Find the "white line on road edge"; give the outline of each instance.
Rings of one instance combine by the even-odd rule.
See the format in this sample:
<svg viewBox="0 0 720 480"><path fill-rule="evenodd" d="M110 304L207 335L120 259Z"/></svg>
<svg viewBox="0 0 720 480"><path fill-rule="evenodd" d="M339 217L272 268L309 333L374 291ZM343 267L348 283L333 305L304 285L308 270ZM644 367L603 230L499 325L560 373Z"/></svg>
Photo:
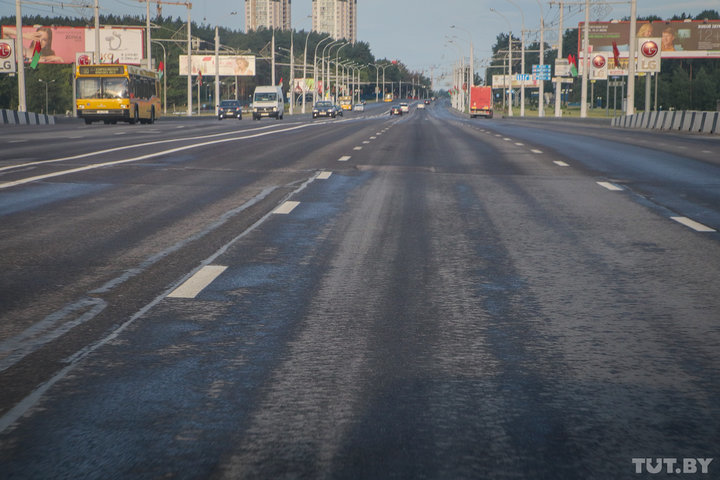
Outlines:
<svg viewBox="0 0 720 480"><path fill-rule="evenodd" d="M86 166L47 174L30 177L15 181L0 183L0 189L3 189L37 181L95 169L135 162L192 149L217 144L248 139L254 138L301 129L314 125L310 123L284 129L231 138L221 139L189 145L122 160L91 164ZM34 162L35 164L40 163L50 163L49 162ZM17 168L18 166L12 167Z"/></svg>
<svg viewBox="0 0 720 480"><path fill-rule="evenodd" d="M343 156L338 159L339 162L345 162L351 159L351 156Z"/></svg>
<svg viewBox="0 0 720 480"><path fill-rule="evenodd" d="M322 171L317 175L317 179L319 179L324 180L329 179L332 174L332 172L326 171Z"/></svg>
<svg viewBox="0 0 720 480"><path fill-rule="evenodd" d="M64 361L69 364L48 380L40 385L26 397L0 418L0 433L4 432L34 406L51 387L66 376L85 358L117 337L136 321L165 299L169 293L176 288L172 288L163 292L153 300L136 312L133 316L104 338L81 349ZM223 254L233 245L248 235L261 225L273 215L270 211L248 228L224 245L213 254L202 262L201 266L196 271L210 264ZM299 193L315 180L315 176L312 176L289 195L290 197Z"/></svg>
<svg viewBox="0 0 720 480"><path fill-rule="evenodd" d="M286 201L275 209L273 212L275 214L288 214L292 212L299 204L301 202L293 201Z"/></svg>
<svg viewBox="0 0 720 480"><path fill-rule="evenodd" d="M596 182L598 185L611 191L621 191L624 189L612 183L608 182Z"/></svg>
<svg viewBox="0 0 720 480"><path fill-rule="evenodd" d="M687 217L676 216L674 217L669 217L673 220L677 222L698 232L716 232L716 230L710 227L706 226Z"/></svg>
<svg viewBox="0 0 720 480"><path fill-rule="evenodd" d="M193 299L217 278L221 274L227 269L227 266L223 266L207 265L197 272L189 279L168 295L169 298L176 298Z"/></svg>
<svg viewBox="0 0 720 480"><path fill-rule="evenodd" d="M565 163L567 162L559 161L554 161L555 164L561 167L569 167L569 164Z"/></svg>

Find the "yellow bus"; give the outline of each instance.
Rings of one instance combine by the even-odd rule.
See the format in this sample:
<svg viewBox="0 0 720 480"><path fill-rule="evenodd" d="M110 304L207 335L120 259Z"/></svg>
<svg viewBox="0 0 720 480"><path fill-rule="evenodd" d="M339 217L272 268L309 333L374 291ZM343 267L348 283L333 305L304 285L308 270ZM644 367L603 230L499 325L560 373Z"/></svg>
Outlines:
<svg viewBox="0 0 720 480"><path fill-rule="evenodd" d="M384 102L391 102L394 100L394 96L393 93L385 93L384 98Z"/></svg>
<svg viewBox="0 0 720 480"><path fill-rule="evenodd" d="M159 79L156 72L132 65L118 64L97 64L95 65L77 65L76 70L76 98L77 116L89 124L95 121L102 121L107 124L125 121L131 123L153 124L161 108Z"/></svg>
<svg viewBox="0 0 720 480"><path fill-rule="evenodd" d="M343 111L344 110L352 110L352 100L353 100L351 96L340 96L339 99L339 103Z"/></svg>

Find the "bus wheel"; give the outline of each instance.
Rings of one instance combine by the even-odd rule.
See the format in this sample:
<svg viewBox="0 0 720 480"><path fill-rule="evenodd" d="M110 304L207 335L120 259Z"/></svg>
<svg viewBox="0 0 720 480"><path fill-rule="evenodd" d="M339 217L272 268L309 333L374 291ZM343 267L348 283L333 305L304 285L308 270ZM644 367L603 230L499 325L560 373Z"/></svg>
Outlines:
<svg viewBox="0 0 720 480"><path fill-rule="evenodd" d="M139 113L137 107L136 107L134 111L134 114L132 119L130 119L129 123L132 125L137 124L139 120Z"/></svg>
<svg viewBox="0 0 720 480"><path fill-rule="evenodd" d="M90 125L92 123L91 119L87 118L85 118L84 121L86 125Z"/></svg>
<svg viewBox="0 0 720 480"><path fill-rule="evenodd" d="M150 124L154 124L155 120L156 120L155 115L155 110L153 106L151 109L151 114L150 118L148 122Z"/></svg>

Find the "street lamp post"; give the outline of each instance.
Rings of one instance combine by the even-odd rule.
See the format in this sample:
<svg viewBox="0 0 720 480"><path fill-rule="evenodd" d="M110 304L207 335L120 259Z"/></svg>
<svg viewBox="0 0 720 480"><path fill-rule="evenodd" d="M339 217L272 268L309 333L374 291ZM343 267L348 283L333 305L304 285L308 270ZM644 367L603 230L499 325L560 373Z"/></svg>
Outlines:
<svg viewBox="0 0 720 480"><path fill-rule="evenodd" d="M544 15L542 7L540 0L536 0L540 9L541 14L540 17L540 49L539 58L540 70L540 74L543 75L544 57L545 50L544 39ZM539 86L539 92L538 115L540 117L544 117L544 86L545 80L541 78Z"/></svg>
<svg viewBox="0 0 720 480"><path fill-rule="evenodd" d="M513 116L512 102L512 45L513 41L512 36L512 28L511 24L505 15L502 14L493 8L490 8L491 11L497 14L503 18L508 24L509 30L509 49L508 72L508 79L509 85L507 86L508 98L507 104L508 110L508 116L511 117Z"/></svg>
<svg viewBox="0 0 720 480"><path fill-rule="evenodd" d="M469 74L469 78L467 83L468 87L468 93L474 84L474 51L472 37L471 32L463 28L453 25L449 28L456 28L462 30L468 34L470 50L469 65L470 70Z"/></svg>
<svg viewBox="0 0 720 480"><path fill-rule="evenodd" d="M42 79L38 79L39 82L44 84L45 86L45 90L46 96L45 94L46 99L45 106L45 114L49 116L49 102L48 98L49 94L48 89L49 84L55 82L55 80L46 81Z"/></svg>
<svg viewBox="0 0 720 480"><path fill-rule="evenodd" d="M167 116L167 69L166 50L163 44L159 41L153 40L152 43L158 45L162 48L163 52L163 60L164 70L162 74L163 76L163 114Z"/></svg>
<svg viewBox="0 0 720 480"><path fill-rule="evenodd" d="M384 102L385 92L385 69L391 65L392 64L386 64L379 67L382 68L383 73L382 80L382 90L383 100Z"/></svg>
<svg viewBox="0 0 720 480"><path fill-rule="evenodd" d="M318 85L317 66L317 54L318 48L324 41L332 38L331 36L327 36L319 41L316 45L314 55L313 76L314 74L313 98L313 103L317 102Z"/></svg>
<svg viewBox="0 0 720 480"><path fill-rule="evenodd" d="M327 90L327 86L325 83L325 52L328 47L331 47L341 41L339 40L334 40L323 47L321 58L321 74L323 86L323 99ZM329 78L329 73L328 76Z"/></svg>
<svg viewBox="0 0 720 480"><path fill-rule="evenodd" d="M524 78L525 72L525 20L523 11L515 2L511 0L506 0L520 10L522 20L521 35L521 72L522 76L521 87L521 97L520 116L523 117L525 116L525 82Z"/></svg>

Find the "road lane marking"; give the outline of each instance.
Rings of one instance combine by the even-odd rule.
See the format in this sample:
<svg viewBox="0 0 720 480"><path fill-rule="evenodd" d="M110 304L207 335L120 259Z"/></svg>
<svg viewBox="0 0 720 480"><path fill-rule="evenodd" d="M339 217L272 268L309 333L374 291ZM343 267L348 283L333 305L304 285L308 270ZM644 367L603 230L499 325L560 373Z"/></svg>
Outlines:
<svg viewBox="0 0 720 480"><path fill-rule="evenodd" d="M372 143L368 140L361 142L364 144L368 144Z"/></svg>
<svg viewBox="0 0 720 480"><path fill-rule="evenodd" d="M220 139L188 145L121 160L90 164L85 166L22 179L15 181L0 183L0 190L37 181L95 169L102 168L136 162L179 152L203 147L211 145L254 138L301 129L314 125L310 123L287 128L231 138ZM80 155L47 161L32 162L21 165L0 168L0 171L23 166L35 165L58 162L59 161L95 155L103 152L91 152L93 153ZM135 148L145 145L151 145L170 142L179 140L165 140L163 141L154 142L106 150L105 152L120 150L128 148ZM196 137L193 139L209 138L217 135L209 135L206 137Z"/></svg>
<svg viewBox="0 0 720 480"><path fill-rule="evenodd" d="M598 185L611 191L621 191L624 189L612 183L608 182L596 182Z"/></svg>
<svg viewBox="0 0 720 480"><path fill-rule="evenodd" d="M543 152L543 151L536 149L531 149L531 152L537 154L542 154Z"/></svg>
<svg viewBox="0 0 720 480"><path fill-rule="evenodd" d="M363 147L361 146L355 146L353 150L357 151L362 150Z"/></svg>
<svg viewBox="0 0 720 480"><path fill-rule="evenodd" d="M338 159L339 162L345 162L351 159L351 156L343 156Z"/></svg>
<svg viewBox="0 0 720 480"><path fill-rule="evenodd" d="M673 217L669 217L673 220L677 222L698 232L716 232L716 230L712 228L695 221L687 217L677 216Z"/></svg>
<svg viewBox="0 0 720 480"><path fill-rule="evenodd" d="M555 164L561 167L569 167L569 164L565 163L567 162L559 161L554 161Z"/></svg>
<svg viewBox="0 0 720 480"><path fill-rule="evenodd" d="M515 145L518 146L524 146L524 144L520 142L516 142Z"/></svg>
<svg viewBox="0 0 720 480"><path fill-rule="evenodd" d="M286 201L275 209L273 212L275 214L288 214L292 212L299 204L301 202L293 201Z"/></svg>
<svg viewBox="0 0 720 480"><path fill-rule="evenodd" d="M323 180L329 179L332 174L332 172L327 171L323 171L318 174L317 178Z"/></svg>
<svg viewBox="0 0 720 480"><path fill-rule="evenodd" d="M203 267L177 288L168 295L169 298L178 298L193 299L217 278L221 274L227 269L227 266L208 265Z"/></svg>

